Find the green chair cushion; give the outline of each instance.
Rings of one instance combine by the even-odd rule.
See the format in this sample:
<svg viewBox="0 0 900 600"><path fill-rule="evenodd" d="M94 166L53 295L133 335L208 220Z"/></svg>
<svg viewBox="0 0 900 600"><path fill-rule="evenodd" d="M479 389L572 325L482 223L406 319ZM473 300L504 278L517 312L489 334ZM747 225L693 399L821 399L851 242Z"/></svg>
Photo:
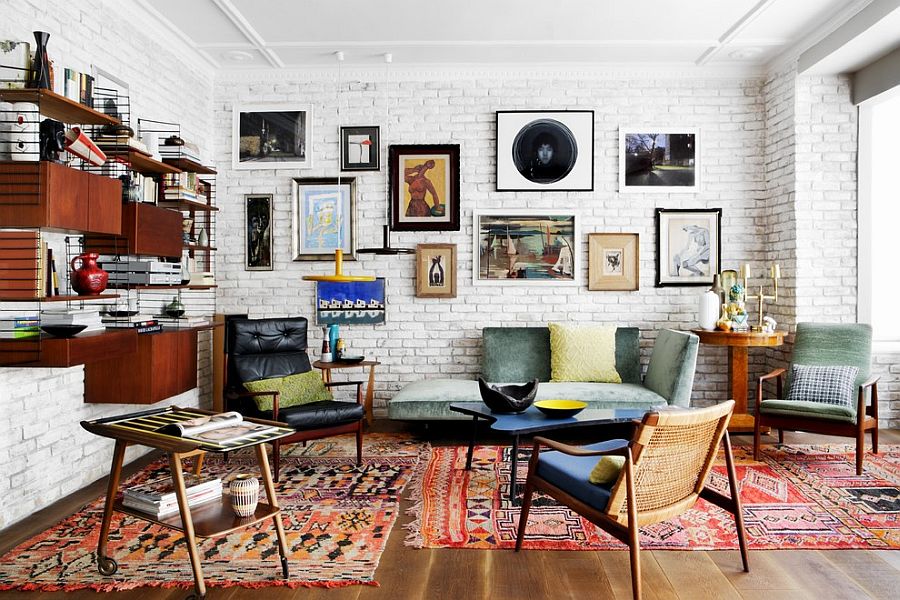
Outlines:
<svg viewBox="0 0 900 600"><path fill-rule="evenodd" d="M868 324L838 324L798 323L796 333L791 362L792 364L826 366L856 366L859 370L853 387L855 391L870 375L872 329ZM791 382L790 371L786 379L785 397L789 397Z"/></svg>
<svg viewBox="0 0 900 600"><path fill-rule="evenodd" d="M283 377L246 382L242 385L250 392L276 391L280 393L279 408L284 408L333 399L331 392L326 388L319 371L308 371L307 372ZM273 399L271 395L253 397L259 411L273 411Z"/></svg>
<svg viewBox="0 0 900 600"><path fill-rule="evenodd" d="M800 417L856 423L856 411L852 408L844 406L805 401L791 401L780 399L762 400L760 407L760 412L766 415L792 417Z"/></svg>

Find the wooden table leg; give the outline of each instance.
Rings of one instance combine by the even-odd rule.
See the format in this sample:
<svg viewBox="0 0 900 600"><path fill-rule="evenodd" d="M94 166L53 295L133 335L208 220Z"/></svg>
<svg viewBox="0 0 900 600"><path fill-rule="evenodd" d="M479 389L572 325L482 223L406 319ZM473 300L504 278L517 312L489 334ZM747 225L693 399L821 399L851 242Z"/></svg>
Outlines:
<svg viewBox="0 0 900 600"><path fill-rule="evenodd" d="M265 449L263 444L257 444L255 448L257 460L269 504L274 507L279 506L272 479ZM281 519L280 513L273 515L273 521L275 526L281 562L283 577L289 579L289 571L288 567L286 538Z"/></svg>
<svg viewBox="0 0 900 600"><path fill-rule="evenodd" d="M729 372L731 397L735 402L733 414L727 431L734 433L752 433L754 428L754 416L749 414L747 408L748 380L748 362L749 349L745 346L730 346L729 351Z"/></svg>
<svg viewBox="0 0 900 600"><path fill-rule="evenodd" d="M332 379L331 374L331 369L326 368L322 368L322 376L325 383L331 383Z"/></svg>
<svg viewBox="0 0 900 600"><path fill-rule="evenodd" d="M201 598L205 596L206 591L199 554L197 547L191 513L187 499L180 454L170 453L168 457L172 476L175 484L175 491L178 504L188 551L193 573L195 584L196 595Z"/></svg>
<svg viewBox="0 0 900 600"><path fill-rule="evenodd" d="M375 365L370 365L369 370L369 374L365 398L365 408L367 424L371 426L373 422L373 403L374 395L375 373Z"/></svg>
<svg viewBox="0 0 900 600"><path fill-rule="evenodd" d="M120 440L116 440L109 477L103 517L99 537L97 556L98 569L101 574L109 576L115 573L118 568L117 562L111 558L107 557L107 549L108 539L113 513L113 507L118 490L127 442Z"/></svg>

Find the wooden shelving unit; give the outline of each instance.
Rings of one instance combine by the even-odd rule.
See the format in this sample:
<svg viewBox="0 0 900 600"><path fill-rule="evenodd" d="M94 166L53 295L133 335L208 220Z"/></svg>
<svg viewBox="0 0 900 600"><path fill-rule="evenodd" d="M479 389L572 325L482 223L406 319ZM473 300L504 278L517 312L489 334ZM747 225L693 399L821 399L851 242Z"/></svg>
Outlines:
<svg viewBox="0 0 900 600"><path fill-rule="evenodd" d="M107 293L109 294L103 294L87 296L75 295L70 295L48 296L31 298L13 297L8 297L0 296L0 302L16 302L23 303L28 302L32 303L59 302L87 301L119 298L118 294Z"/></svg>
<svg viewBox="0 0 900 600"><path fill-rule="evenodd" d="M89 124L96 125L115 125L120 124L120 120L93 109L87 106L45 89L0 89L0 101L11 102L30 102L39 104L41 116L47 117L67 123Z"/></svg>
<svg viewBox="0 0 900 600"><path fill-rule="evenodd" d="M191 172L204 175L214 175L218 173L210 167L207 167L195 161L185 158L163 158L163 162L167 164L176 167L179 171Z"/></svg>
<svg viewBox="0 0 900 600"><path fill-rule="evenodd" d="M196 201L186 199L182 199L178 201L171 201L165 200L159 202L159 206L180 210L193 211L214 212L219 210L218 207Z"/></svg>
<svg viewBox="0 0 900 600"><path fill-rule="evenodd" d="M169 173L177 173L182 172L176 167L156 160L150 156L134 150L122 150L120 151L110 151L106 152L108 158L112 160L117 160L128 164L132 170L145 175L163 175Z"/></svg>
<svg viewBox="0 0 900 600"><path fill-rule="evenodd" d="M58 338L43 334L31 338L9 339L0 339L0 358L4 363L9 362L24 367L62 368L88 364L106 359L112 355L134 356L138 346L137 335L132 329L107 329L100 331L82 333L72 338ZM33 360L23 360L20 356L27 356L33 354ZM7 355L14 357L19 356L19 360L6 358ZM34 351L39 343L39 352Z"/></svg>

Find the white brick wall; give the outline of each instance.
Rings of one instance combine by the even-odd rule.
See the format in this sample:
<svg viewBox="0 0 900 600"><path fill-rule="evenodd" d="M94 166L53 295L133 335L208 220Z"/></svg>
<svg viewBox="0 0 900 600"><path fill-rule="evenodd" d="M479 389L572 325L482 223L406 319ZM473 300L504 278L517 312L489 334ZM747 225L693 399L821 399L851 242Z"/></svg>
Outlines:
<svg viewBox="0 0 900 600"><path fill-rule="evenodd" d="M362 257L344 268L387 276L388 322L383 326L345 328L352 348L380 360L375 412L383 412L386 400L405 383L424 377L471 377L480 371L480 337L483 326L506 324L533 325L555 320L583 320L638 326L645 332L642 344L648 353L657 330L663 327L685 329L696 326L698 288L655 288L655 208L723 208L723 263L736 268L740 261L761 265L768 256L759 238L765 234L766 193L763 154L765 112L760 79L609 74L602 72L545 73L463 69L440 72L393 72L387 79L381 69L344 74L343 125L378 124L387 144L460 143L462 230L458 232L392 234L395 246L438 241L459 244L458 296L454 301L414 298L414 257ZM291 262L291 177L337 176L337 144L336 83L332 73L309 72L259 78L225 77L218 81L214 98L222 231L241 231L243 194L270 193L275 194L275 271L244 272L242 245L234 243L218 252L219 307L222 312L249 312L252 316L313 315L314 284L300 280L302 274L333 270L331 262ZM475 286L472 282L472 213L475 208L540 209L579 209L583 232L633 231L641 235L641 289L637 292L587 292L585 259L578 288L531 286ZM581 193L495 192L495 111L501 109L551 109L556 108L595 110L595 191ZM618 194L618 126L645 125L700 126L704 190L698 194ZM235 102L296 102L315 106L314 168L301 171L231 171L231 113ZM359 246L379 246L385 217L387 170L358 173ZM722 398L726 385L722 351L702 348L694 401L704 404ZM321 332L311 329L311 347L317 347ZM581 256L587 258L586 235L581 241ZM385 101L391 115L385 125Z"/></svg>
<svg viewBox="0 0 900 600"><path fill-rule="evenodd" d="M184 137L199 141L206 156L211 156L212 72L171 36L131 4L93 0L73 2L43 1L5 3L0 20L0 39L34 40L31 32L38 29L50 32L48 52L61 78L64 66L90 73L92 63L129 83L134 127L138 117L181 123ZM1 529L107 474L114 446L110 440L89 434L78 425L80 421L142 409L134 405L92 405L83 403L83 366L66 369L0 368L0 522ZM201 387L166 402L197 406L202 395L208 401L210 376L208 333L201 337ZM132 460L147 450L137 446L129 450L125 460ZM215 296L210 291L200 298L201 305L212 306ZM197 302L185 299L189 307Z"/></svg>

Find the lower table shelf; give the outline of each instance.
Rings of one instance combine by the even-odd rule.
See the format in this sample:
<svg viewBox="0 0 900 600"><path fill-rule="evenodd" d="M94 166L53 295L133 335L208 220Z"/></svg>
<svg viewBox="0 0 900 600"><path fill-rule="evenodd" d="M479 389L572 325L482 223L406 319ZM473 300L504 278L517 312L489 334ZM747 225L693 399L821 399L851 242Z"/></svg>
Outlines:
<svg viewBox="0 0 900 600"><path fill-rule="evenodd" d="M191 518L195 536L204 538L226 534L272 517L280 513L280 508L274 507L266 503L258 502L254 515L247 517L239 517L235 515L227 498L223 497L220 502L212 502L191 508ZM153 515L130 508L117 501L114 505L114 510L121 512L180 531L184 531L181 515L177 514L160 519L156 519Z"/></svg>

